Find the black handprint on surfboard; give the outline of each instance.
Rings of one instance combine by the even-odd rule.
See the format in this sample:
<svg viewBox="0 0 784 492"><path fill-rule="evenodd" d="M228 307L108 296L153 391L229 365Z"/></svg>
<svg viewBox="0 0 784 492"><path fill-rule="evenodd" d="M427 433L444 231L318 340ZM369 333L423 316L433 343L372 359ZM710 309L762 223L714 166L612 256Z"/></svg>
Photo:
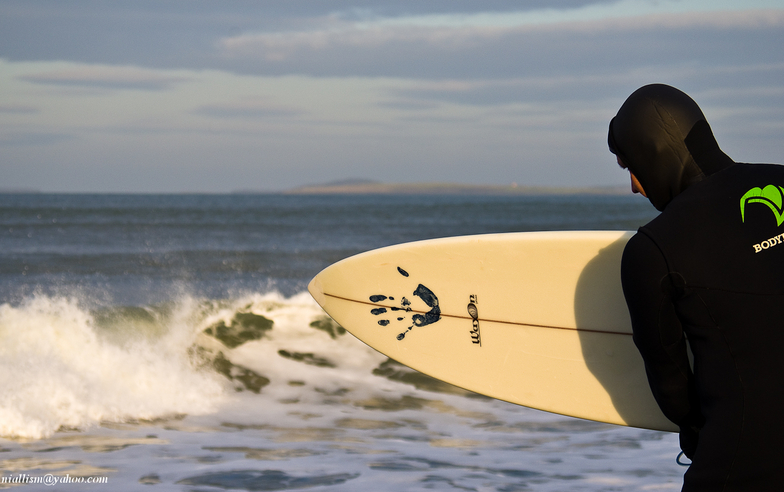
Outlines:
<svg viewBox="0 0 784 492"><path fill-rule="evenodd" d="M396 317L396 321L410 323L406 330L397 335L397 340L403 340L407 333L415 327L422 327L437 322L440 318L440 310L438 298L430 289L420 283L412 294L420 299L431 309L424 313L416 313L410 316L410 322L408 314ZM405 297L401 297L400 303L400 307L379 307L371 310L371 314L379 316L388 312L409 313L413 312L411 301ZM383 295L371 295L370 301L376 303L388 300L395 301L394 297ZM392 322L388 319L379 319L378 324L382 326L387 326ZM399 267L397 267L398 272L405 277L410 276L406 271Z"/></svg>

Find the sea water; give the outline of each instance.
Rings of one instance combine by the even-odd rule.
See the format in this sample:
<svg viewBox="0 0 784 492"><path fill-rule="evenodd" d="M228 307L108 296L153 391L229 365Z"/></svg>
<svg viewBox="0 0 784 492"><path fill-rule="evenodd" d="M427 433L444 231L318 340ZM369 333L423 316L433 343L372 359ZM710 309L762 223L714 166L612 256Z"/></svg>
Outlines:
<svg viewBox="0 0 784 492"><path fill-rule="evenodd" d="M602 424L545 413L469 393L414 372L365 346L329 319L305 290L310 279L330 263L366 250L402 242L458 235L520 231L600 229L634 230L656 215L647 200L630 196L305 196L283 195L90 195L0 194L0 437L0 474L30 490L53 490L37 481L45 477L65 482L54 489L98 487L122 490L299 490L398 491L403 490L522 491L679 490L684 469L676 464L677 435Z"/></svg>

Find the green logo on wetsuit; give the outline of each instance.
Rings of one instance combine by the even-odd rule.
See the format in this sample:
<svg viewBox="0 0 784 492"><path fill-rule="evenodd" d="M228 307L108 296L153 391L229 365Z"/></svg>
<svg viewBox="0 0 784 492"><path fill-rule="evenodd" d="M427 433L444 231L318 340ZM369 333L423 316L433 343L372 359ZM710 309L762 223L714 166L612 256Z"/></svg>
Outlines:
<svg viewBox="0 0 784 492"><path fill-rule="evenodd" d="M784 200L784 188L773 185L768 185L763 188L755 187L746 192L740 200L740 208L742 220L745 223L745 206L750 203L762 203L768 206L774 214L779 227L784 221L784 211L782 207Z"/></svg>

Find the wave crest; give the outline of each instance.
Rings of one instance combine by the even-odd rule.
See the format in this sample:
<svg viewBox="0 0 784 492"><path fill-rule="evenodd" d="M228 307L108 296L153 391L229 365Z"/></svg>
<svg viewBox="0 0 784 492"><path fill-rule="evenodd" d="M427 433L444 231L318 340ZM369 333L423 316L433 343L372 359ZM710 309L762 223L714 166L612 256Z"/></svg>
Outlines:
<svg viewBox="0 0 784 492"><path fill-rule="evenodd" d="M202 414L214 411L223 398L225 386L216 373L199 368L188 349L196 337L187 319L188 309L182 306L171 313L166 329L154 336L127 333L133 326L118 324L115 335L109 330L101 330L94 316L74 299L42 296L34 296L18 306L0 305L0 435L36 439L48 436L61 428L81 428L104 421L144 420L185 413Z"/></svg>

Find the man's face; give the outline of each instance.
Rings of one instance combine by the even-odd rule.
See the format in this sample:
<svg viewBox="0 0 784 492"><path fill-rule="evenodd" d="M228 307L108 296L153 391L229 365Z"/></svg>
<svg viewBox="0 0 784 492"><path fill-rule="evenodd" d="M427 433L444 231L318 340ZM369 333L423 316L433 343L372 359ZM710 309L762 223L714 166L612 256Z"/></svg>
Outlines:
<svg viewBox="0 0 784 492"><path fill-rule="evenodd" d="M631 191L636 194L638 193L647 198L647 196L639 181L633 173L629 171L631 183ZM622 161L618 156L617 161L619 166L623 169L628 169L626 165Z"/></svg>

